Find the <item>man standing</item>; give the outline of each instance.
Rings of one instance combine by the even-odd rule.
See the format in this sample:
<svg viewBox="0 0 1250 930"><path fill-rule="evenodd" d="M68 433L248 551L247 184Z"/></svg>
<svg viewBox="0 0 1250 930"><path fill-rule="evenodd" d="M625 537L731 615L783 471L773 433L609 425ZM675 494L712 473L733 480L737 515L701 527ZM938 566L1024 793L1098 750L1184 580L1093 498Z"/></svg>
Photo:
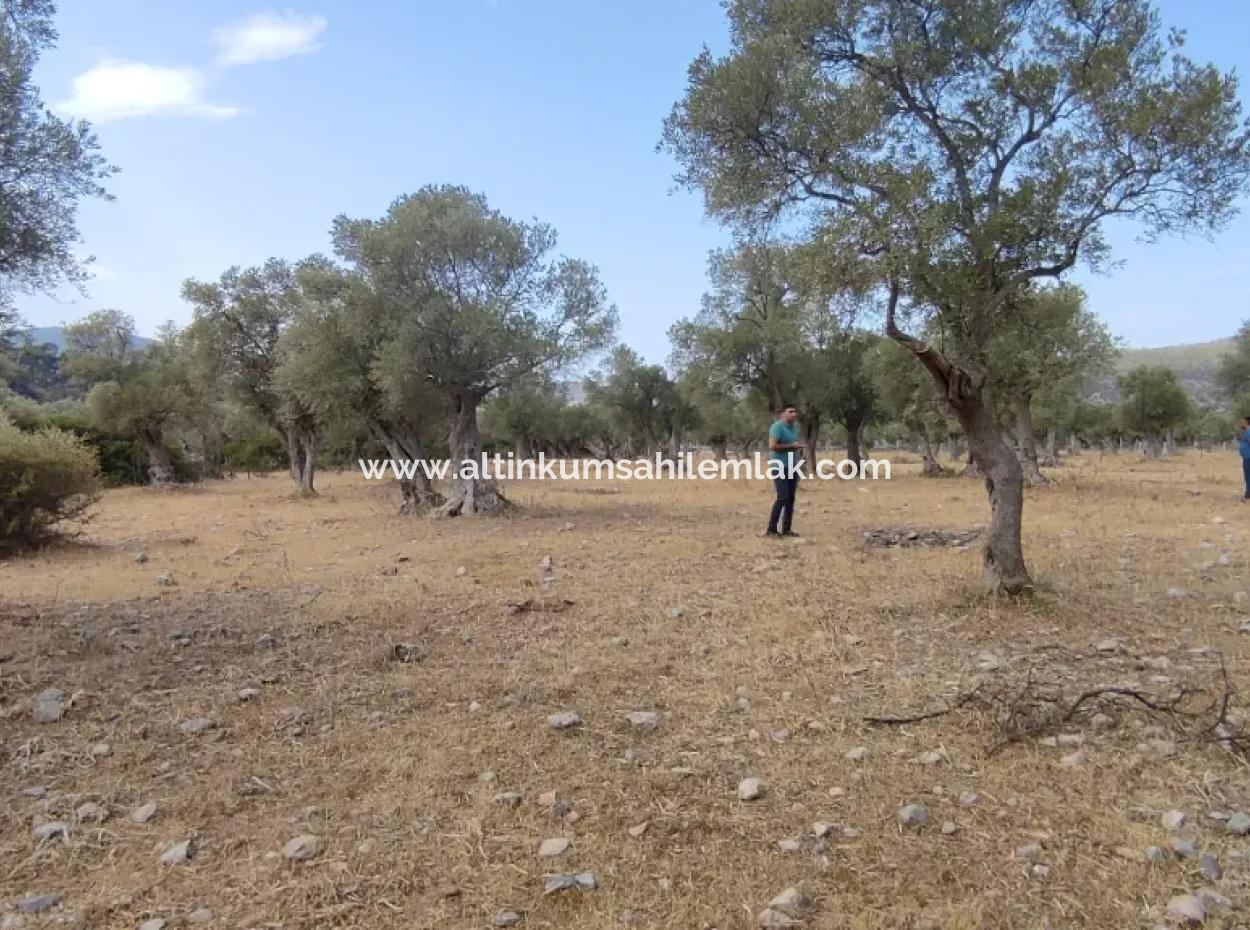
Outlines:
<svg viewBox="0 0 1250 930"><path fill-rule="evenodd" d="M797 426L798 411L794 405L786 404L780 408L777 419L769 428L770 471L773 475L776 495L771 511L766 536L798 536L791 530L799 475L797 466L798 452L802 447ZM777 528L780 519L780 534Z"/></svg>
<svg viewBox="0 0 1250 930"><path fill-rule="evenodd" d="M1239 450L1242 461L1245 489L1242 502L1250 501L1250 415L1241 419L1241 431L1239 439Z"/></svg>

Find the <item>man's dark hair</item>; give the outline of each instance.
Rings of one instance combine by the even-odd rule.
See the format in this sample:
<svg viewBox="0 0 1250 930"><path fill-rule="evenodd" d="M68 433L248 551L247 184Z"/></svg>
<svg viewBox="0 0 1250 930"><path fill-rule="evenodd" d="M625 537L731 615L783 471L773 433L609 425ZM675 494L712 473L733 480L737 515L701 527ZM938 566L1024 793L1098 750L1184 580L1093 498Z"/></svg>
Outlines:
<svg viewBox="0 0 1250 930"><path fill-rule="evenodd" d="M794 409L797 413L797 406L792 403L782 403L777 409L777 413L783 413L787 410Z"/></svg>

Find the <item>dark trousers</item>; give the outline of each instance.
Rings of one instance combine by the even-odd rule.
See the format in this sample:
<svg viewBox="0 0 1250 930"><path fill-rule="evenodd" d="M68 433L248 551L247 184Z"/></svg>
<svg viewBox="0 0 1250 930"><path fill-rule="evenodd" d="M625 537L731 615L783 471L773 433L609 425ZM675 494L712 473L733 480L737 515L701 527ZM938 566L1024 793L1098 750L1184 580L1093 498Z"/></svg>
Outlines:
<svg viewBox="0 0 1250 930"><path fill-rule="evenodd" d="M799 477L774 477L776 497L771 510L768 526L768 532L777 532L779 520L781 533L790 533L794 512L795 501Z"/></svg>
<svg viewBox="0 0 1250 930"><path fill-rule="evenodd" d="M1245 483L1245 497L1250 500L1250 459L1246 458L1242 458L1243 468L1243 475Z"/></svg>

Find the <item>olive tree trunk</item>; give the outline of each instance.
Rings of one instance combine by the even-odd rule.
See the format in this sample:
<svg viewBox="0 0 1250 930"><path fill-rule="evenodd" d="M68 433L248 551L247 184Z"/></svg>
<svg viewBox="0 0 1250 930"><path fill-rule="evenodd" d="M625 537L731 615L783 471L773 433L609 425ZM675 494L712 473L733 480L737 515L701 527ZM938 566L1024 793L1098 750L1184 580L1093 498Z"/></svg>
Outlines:
<svg viewBox="0 0 1250 930"><path fill-rule="evenodd" d="M1157 459L1161 458L1163 451L1162 441L1160 437L1157 433L1151 432L1146 434L1144 438L1142 451L1146 458L1153 459Z"/></svg>
<svg viewBox="0 0 1250 930"><path fill-rule="evenodd" d="M1054 427L1050 427L1047 431L1046 439L1040 459L1040 464L1045 467L1058 467L1061 463L1059 457L1057 431Z"/></svg>
<svg viewBox="0 0 1250 930"><path fill-rule="evenodd" d="M512 506L493 483L482 478L478 470L481 466L481 446L477 415L479 398L471 392L457 394L454 398L449 440L453 474L451 495L439 510L440 515L449 517L478 514L498 514Z"/></svg>
<svg viewBox="0 0 1250 930"><path fill-rule="evenodd" d="M1037 446L1032 419L1031 398L1025 395L1016 395L1012 400L1016 418L1016 428L1020 462L1025 480L1034 485L1045 484L1046 479L1039 469Z"/></svg>
<svg viewBox="0 0 1250 930"><path fill-rule="evenodd" d="M820 427L820 420L813 415L804 420L803 429L804 455L808 475L815 475Z"/></svg>
<svg viewBox="0 0 1250 930"><path fill-rule="evenodd" d="M445 499L436 489L427 471L419 466L426 458L425 444L421 435L414 429L391 427L378 425L377 432L390 457L397 462L411 462L418 463L410 478L401 478L399 482L401 497L400 513L411 515L426 512L445 503Z"/></svg>
<svg viewBox="0 0 1250 930"><path fill-rule="evenodd" d="M168 487L175 483L175 475L170 455L164 440L163 430L158 427L141 430L138 437L143 446L148 459L148 476L150 486L159 488Z"/></svg>
<svg viewBox="0 0 1250 930"><path fill-rule="evenodd" d="M991 513L982 551L982 577L987 590L994 594L1019 595L1031 593L1034 587L1023 556L1022 539L1023 494L1024 482L1020 461L1006 441L984 390L984 373L967 371L950 361L934 347L903 332L896 326L895 315L899 294L898 282L891 282L885 325L886 334L916 356L932 377L942 397L959 422L969 446L970 455L983 473Z"/></svg>
<svg viewBox="0 0 1250 930"><path fill-rule="evenodd" d="M922 468L922 477L931 478L942 476L942 470L936 458L934 447L927 434L922 433L921 438Z"/></svg>

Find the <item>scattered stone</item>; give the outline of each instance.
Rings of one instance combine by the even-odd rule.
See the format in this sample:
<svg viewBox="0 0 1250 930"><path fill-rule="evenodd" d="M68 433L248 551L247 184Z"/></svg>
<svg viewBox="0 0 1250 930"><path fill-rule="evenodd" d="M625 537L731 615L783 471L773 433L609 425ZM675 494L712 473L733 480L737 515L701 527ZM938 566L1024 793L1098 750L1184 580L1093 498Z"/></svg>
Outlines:
<svg viewBox="0 0 1250 930"><path fill-rule="evenodd" d="M1084 737L1080 734L1066 733L1056 735L1056 745L1060 747L1078 747L1084 744Z"/></svg>
<svg viewBox="0 0 1250 930"><path fill-rule="evenodd" d="M1228 833L1240 836L1250 835L1250 815L1243 812L1235 812L1226 821L1225 826Z"/></svg>
<svg viewBox="0 0 1250 930"><path fill-rule="evenodd" d="M476 713L482 709L482 704L475 700L469 703L468 707L469 713Z"/></svg>
<svg viewBox="0 0 1250 930"><path fill-rule="evenodd" d="M917 529L905 526L898 527L885 527L868 531L863 534L866 545L877 547L948 547L959 548L969 545L981 535L983 529L978 527L963 531L948 531L936 529Z"/></svg>
<svg viewBox="0 0 1250 930"><path fill-rule="evenodd" d="M740 801L748 802L756 800L760 798L763 792L763 782L757 777L748 777L740 782L737 789L737 795Z"/></svg>
<svg viewBox="0 0 1250 930"><path fill-rule="evenodd" d="M42 824L34 829L34 834L37 839L41 841L46 841L58 838L68 839L69 833L69 825L60 821L54 821Z"/></svg>
<svg viewBox="0 0 1250 930"><path fill-rule="evenodd" d="M562 873L549 876L545 879L544 893L551 894L568 890L581 890L585 891L597 889L598 885L597 879L593 872L585 871L573 874Z"/></svg>
<svg viewBox="0 0 1250 930"><path fill-rule="evenodd" d="M1166 596L1173 599L1184 599L1188 597L1188 593L1186 589L1179 587L1169 587L1166 592Z"/></svg>
<svg viewBox="0 0 1250 930"><path fill-rule="evenodd" d="M140 551L135 557L135 562L140 565L145 564L149 561L149 555L144 551Z"/></svg>
<svg viewBox="0 0 1250 930"><path fill-rule="evenodd" d="M163 930L166 926L166 920L159 918L155 918L146 920L139 924L139 930Z"/></svg>
<svg viewBox="0 0 1250 930"><path fill-rule="evenodd" d="M931 817L927 808L921 803L910 803L901 807L897 813L897 818L900 824L905 827L918 827L927 823Z"/></svg>
<svg viewBox="0 0 1250 930"><path fill-rule="evenodd" d="M1097 652L1106 653L1117 653L1122 647L1120 641L1115 639L1104 639L1096 644L1095 648Z"/></svg>
<svg viewBox="0 0 1250 930"><path fill-rule="evenodd" d="M305 726L310 722L311 718L307 711L300 707L294 706L283 709L278 715L274 722L274 729L288 731L297 736L301 734Z"/></svg>
<svg viewBox="0 0 1250 930"><path fill-rule="evenodd" d="M65 713L67 696L64 691L54 688L49 688L39 693L34 699L32 713L36 723L52 723L60 720Z"/></svg>
<svg viewBox="0 0 1250 930"><path fill-rule="evenodd" d="M498 928L508 928L517 925L522 919L520 914L514 911L508 910L497 912L493 920L493 925Z"/></svg>
<svg viewBox="0 0 1250 930"><path fill-rule="evenodd" d="M935 765L943 762L943 757L941 753L934 751L926 751L918 756L916 761L922 765Z"/></svg>
<svg viewBox="0 0 1250 930"><path fill-rule="evenodd" d="M1021 860L1036 860L1041 858L1044 854L1043 848L1039 843L1033 842L1018 847L1015 851L1015 858Z"/></svg>
<svg viewBox="0 0 1250 930"><path fill-rule="evenodd" d="M817 821L812 824L811 829L813 836L819 839L823 839L829 836L834 832L835 828L834 824L822 821Z"/></svg>
<svg viewBox="0 0 1250 930"><path fill-rule="evenodd" d="M159 574L156 578L156 583L158 586L169 587L175 586L176 583L173 578L172 574L168 572L164 572Z"/></svg>
<svg viewBox="0 0 1250 930"><path fill-rule="evenodd" d="M285 859L292 861L304 861L314 857L320 852L320 841L315 835L305 834L293 838L284 845L282 852Z"/></svg>
<svg viewBox="0 0 1250 930"><path fill-rule="evenodd" d="M666 616L672 620L679 620L683 618L685 614L684 609L680 607L671 607L666 610Z"/></svg>
<svg viewBox="0 0 1250 930"><path fill-rule="evenodd" d="M1232 908L1232 902L1227 898L1210 888L1201 888L1194 894L1201 900L1208 911L1226 911Z"/></svg>
<svg viewBox="0 0 1250 930"><path fill-rule="evenodd" d="M790 854L799 852L801 848L801 844L797 839L791 838L784 838L777 841L778 850L784 853Z"/></svg>
<svg viewBox="0 0 1250 930"><path fill-rule="evenodd" d="M629 641L627 637L622 635L612 637L610 641L611 645L618 647L624 647L628 645Z"/></svg>
<svg viewBox="0 0 1250 930"><path fill-rule="evenodd" d="M110 756L112 752L112 746L105 742L98 742L92 744L89 748L89 752L92 756L97 758Z"/></svg>
<svg viewBox="0 0 1250 930"><path fill-rule="evenodd" d="M1088 759L1083 750L1079 750L1064 756L1060 759L1060 765L1064 767L1078 767L1084 765Z"/></svg>
<svg viewBox="0 0 1250 930"><path fill-rule="evenodd" d="M538 801L539 805L544 808L551 809L555 808L560 802L559 796L557 791L553 789L539 794Z"/></svg>
<svg viewBox="0 0 1250 930"><path fill-rule="evenodd" d="M978 655L977 670L984 672L991 672L999 670L1005 667L1007 663L999 656L993 653L988 652Z"/></svg>
<svg viewBox="0 0 1250 930"><path fill-rule="evenodd" d="M1186 822L1187 816L1185 812L1174 809L1165 812L1161 818L1162 827L1169 832L1175 832L1181 828Z"/></svg>
<svg viewBox="0 0 1250 930"><path fill-rule="evenodd" d="M183 865L189 863L194 856L194 849L190 840L185 840L174 844L165 850L159 859L163 864L171 866Z"/></svg>
<svg viewBox="0 0 1250 930"><path fill-rule="evenodd" d="M1191 840L1178 837L1174 837L1169 841L1169 845L1173 853L1180 858L1191 859L1197 855L1197 851L1196 844Z"/></svg>
<svg viewBox="0 0 1250 930"><path fill-rule="evenodd" d="M1221 879L1223 875L1223 870L1216 856L1208 853L1199 857L1196 868L1199 874L1209 881L1217 881Z"/></svg>
<svg viewBox="0 0 1250 930"><path fill-rule="evenodd" d="M256 640L256 646L263 648L276 648L277 644L276 638L272 635L268 633L263 633L258 636Z"/></svg>
<svg viewBox="0 0 1250 930"><path fill-rule="evenodd" d="M1165 862L1167 857L1164 850L1157 846L1151 845L1146 848L1145 853L1145 857L1148 862L1157 864Z"/></svg>
<svg viewBox="0 0 1250 930"><path fill-rule="evenodd" d="M941 829L942 834L948 836L953 835L959 831L960 827L956 822L947 820L943 823Z"/></svg>
<svg viewBox="0 0 1250 930"><path fill-rule="evenodd" d="M1206 908L1202 899L1196 895L1179 895L1168 901L1166 908L1167 917L1180 923L1199 924L1206 919Z"/></svg>
<svg viewBox="0 0 1250 930"><path fill-rule="evenodd" d="M250 702L259 698L261 693L259 689L248 687L239 690L236 695L238 701L242 703Z"/></svg>
<svg viewBox="0 0 1250 930"><path fill-rule="evenodd" d="M211 909L205 907L194 910L187 915L186 922L192 925L202 925L210 923L214 920L215 915Z"/></svg>
<svg viewBox="0 0 1250 930"><path fill-rule="evenodd" d="M93 802L88 802L79 806L76 811L76 815L79 821L85 822L89 821L94 822L102 822L108 818L110 813L106 808Z"/></svg>
<svg viewBox="0 0 1250 930"><path fill-rule="evenodd" d="M1035 863L1030 868L1030 873L1035 879L1043 880L1049 877L1050 871L1050 867L1043 863Z"/></svg>
<svg viewBox="0 0 1250 930"><path fill-rule="evenodd" d="M505 792L494 795L493 799L493 803L509 807L518 807L522 802L522 794L514 792Z"/></svg>
<svg viewBox="0 0 1250 930"><path fill-rule="evenodd" d="M547 719L547 723L550 728L556 730L564 730L579 727L583 724L582 718L578 712L574 711L568 711L551 715Z"/></svg>
<svg viewBox="0 0 1250 930"><path fill-rule="evenodd" d="M61 899L59 894L51 893L30 896L15 903L19 912L30 914L41 913L57 906Z"/></svg>
<svg viewBox="0 0 1250 930"><path fill-rule="evenodd" d="M858 763L866 761L869 757L870 753L867 747L860 746L851 749L846 754L845 758L849 761Z"/></svg>
<svg viewBox="0 0 1250 930"><path fill-rule="evenodd" d="M642 837L646 832L650 823L645 821L641 823L631 827L627 831L631 837L637 839Z"/></svg>
<svg viewBox="0 0 1250 930"><path fill-rule="evenodd" d="M542 841L538 850L538 857L544 859L558 858L566 854L571 849L571 841L567 838L559 837L557 838L549 838Z"/></svg>
<svg viewBox="0 0 1250 930"><path fill-rule="evenodd" d="M392 651L392 655L395 661L405 664L414 664L423 661L427 656L427 651L424 646L418 643L403 642L395 645Z"/></svg>
<svg viewBox="0 0 1250 930"><path fill-rule="evenodd" d="M769 732L770 739L775 743L782 744L789 742L792 736L791 731L787 728L776 729Z"/></svg>
<svg viewBox="0 0 1250 930"><path fill-rule="evenodd" d="M47 797L48 791L45 786L34 786L23 789L22 794L26 797L36 799L41 799Z"/></svg>
<svg viewBox="0 0 1250 930"><path fill-rule="evenodd" d="M455 571L455 577L465 577L468 573L467 567L462 565L457 567Z"/></svg>
<svg viewBox="0 0 1250 930"><path fill-rule="evenodd" d="M186 735L199 735L215 728L216 724L214 720L204 717L194 717L183 721L178 726L179 731Z"/></svg>
<svg viewBox="0 0 1250 930"><path fill-rule="evenodd" d="M631 725L636 728L652 730L657 729L659 722L659 713L652 711L636 711L627 715L627 719Z"/></svg>
<svg viewBox="0 0 1250 930"><path fill-rule="evenodd" d="M792 886L786 889L768 902L767 909L794 919L799 919L809 907L811 903L810 899L800 888Z"/></svg>
<svg viewBox="0 0 1250 930"><path fill-rule="evenodd" d="M980 797L977 793L970 791L965 791L960 794L958 801L959 805L964 808L977 806L980 802Z"/></svg>
<svg viewBox="0 0 1250 930"><path fill-rule="evenodd" d="M141 824L145 824L154 818L158 810L156 802L147 802L131 812L131 819L136 823Z"/></svg>

